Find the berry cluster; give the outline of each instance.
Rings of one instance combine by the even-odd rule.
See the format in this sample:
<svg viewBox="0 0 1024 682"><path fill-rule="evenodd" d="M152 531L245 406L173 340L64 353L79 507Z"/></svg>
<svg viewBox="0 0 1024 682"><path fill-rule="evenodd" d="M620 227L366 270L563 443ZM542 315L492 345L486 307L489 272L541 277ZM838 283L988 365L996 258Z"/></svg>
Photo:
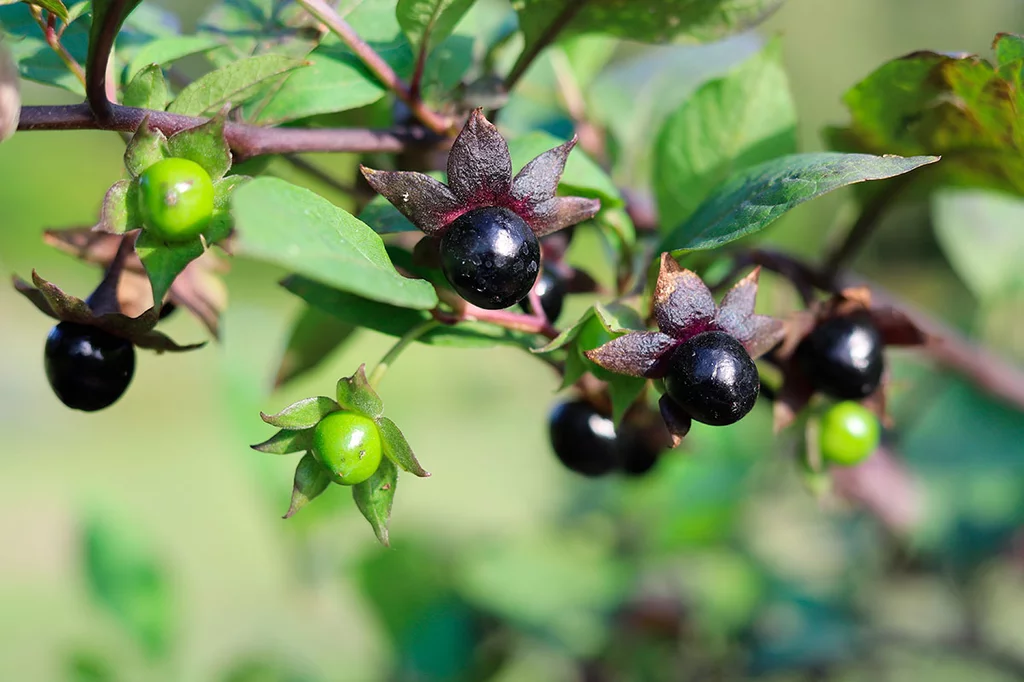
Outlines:
<svg viewBox="0 0 1024 682"><path fill-rule="evenodd" d="M584 476L595 477L619 471L628 476L637 476L645 474L653 468L662 449L661 444L654 441L650 434L632 421L626 420L617 428L612 420L584 399L578 399L557 404L550 413L548 427L551 446L561 463L569 469Z"/></svg>

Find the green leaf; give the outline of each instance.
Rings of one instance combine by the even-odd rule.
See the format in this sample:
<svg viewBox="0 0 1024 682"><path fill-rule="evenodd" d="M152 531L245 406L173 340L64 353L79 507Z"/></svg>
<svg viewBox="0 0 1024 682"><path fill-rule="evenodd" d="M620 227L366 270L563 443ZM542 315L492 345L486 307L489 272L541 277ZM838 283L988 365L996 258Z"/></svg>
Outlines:
<svg viewBox="0 0 1024 682"><path fill-rule="evenodd" d="M782 4L782 0L647 0L643 3L632 0L604 0L600 2L580 2L576 0L513 0L513 6L519 14L520 25L525 37L527 49L567 15L572 17L559 34L561 36L595 32L604 33L635 41L654 43L685 41L713 41L747 29L759 23Z"/></svg>
<svg viewBox="0 0 1024 682"><path fill-rule="evenodd" d="M154 657L162 655L168 650L172 636L174 599L164 571L146 546L123 528L93 517L88 521L84 531L83 561L89 592L98 604L114 615L120 624L140 643L147 654Z"/></svg>
<svg viewBox="0 0 1024 682"><path fill-rule="evenodd" d="M230 209L231 198L236 188L249 181L251 177L239 175L230 175L214 181L214 209L209 223L205 229L203 235L208 245L219 242L230 236L234 224Z"/></svg>
<svg viewBox="0 0 1024 682"><path fill-rule="evenodd" d="M168 148L172 156L191 160L204 168L210 175L212 180L216 181L225 176L231 166L231 154L229 146L224 136L225 115L217 115L206 122L197 126L180 131L168 138Z"/></svg>
<svg viewBox="0 0 1024 682"><path fill-rule="evenodd" d="M191 262L202 255L204 251L203 245L198 237L189 242L178 244L167 244L152 236L147 230L143 230L137 239L135 249L144 266L152 288L154 302L162 301L176 278Z"/></svg>
<svg viewBox="0 0 1024 682"><path fill-rule="evenodd" d="M293 483L293 489L289 507L283 518L290 518L312 500L324 492L331 481L329 473L315 458L311 452L307 452L301 459L296 468Z"/></svg>
<svg viewBox="0 0 1024 682"><path fill-rule="evenodd" d="M330 314L342 322L357 327L364 327L394 337L400 337L413 328L433 318L429 312L391 306L337 290L305 277L293 276L283 281L282 285L291 292L318 309ZM436 328L417 338L417 342L433 345L463 347L489 347L500 344L507 344L530 348L533 336L482 323L461 323L453 326L446 325Z"/></svg>
<svg viewBox="0 0 1024 682"><path fill-rule="evenodd" d="M997 66L1002 67L1007 66L1019 60L1024 60L1024 36L1008 33L998 33L993 45L997 60Z"/></svg>
<svg viewBox="0 0 1024 682"><path fill-rule="evenodd" d="M236 226L236 253L275 263L328 285L377 301L407 308L430 309L438 303L435 291L428 282L404 278L394 269L379 236L353 216L310 191L273 178L258 178L237 189L232 203Z"/></svg>
<svg viewBox="0 0 1024 682"><path fill-rule="evenodd" d="M612 420L618 426L626 412L636 401L644 390L646 383L645 379L622 375L616 375L608 381L609 396L612 403Z"/></svg>
<svg viewBox="0 0 1024 682"><path fill-rule="evenodd" d="M883 65L846 93L844 101L850 111L851 121L847 128L827 130L827 135L833 148L843 151L904 155L943 155L944 162L926 176L930 185L948 185L990 188L1024 195L1024 127L1019 112L1024 106L1024 93L1021 68L1012 64L998 70L990 63L975 56L953 56L929 52L917 52Z"/></svg>
<svg viewBox="0 0 1024 682"><path fill-rule="evenodd" d="M85 94L82 84L61 59L46 43L40 30L31 13L28 5L21 1L11 5L0 6L0 25L3 29L3 33L11 38L4 42L18 66L19 75L24 79L62 88L81 96ZM87 18L72 23L66 27L61 39L61 44L78 63L85 64L89 40L89 22Z"/></svg>
<svg viewBox="0 0 1024 682"><path fill-rule="evenodd" d="M617 189L605 172L577 146L569 154L559 188L563 194L599 198L603 208L621 206L623 201ZM542 131L535 131L507 141L513 161L513 172L517 172L536 156L565 142L566 141Z"/></svg>
<svg viewBox="0 0 1024 682"><path fill-rule="evenodd" d="M103 69L97 65L101 62L106 62L109 55L99 53L98 39L105 29L114 35L119 34L122 25L130 13L140 4L142 0L92 0L92 17L89 36L89 42L85 68L86 74L102 72Z"/></svg>
<svg viewBox="0 0 1024 682"><path fill-rule="evenodd" d="M69 18L68 10L61 0L26 0L28 4L35 5L55 15L63 21L67 22Z"/></svg>
<svg viewBox="0 0 1024 682"><path fill-rule="evenodd" d="M386 417L381 416L376 419L382 442L385 455L402 469L419 477L429 477L430 473L423 469L417 460L410 446L403 433L393 421Z"/></svg>
<svg viewBox="0 0 1024 682"><path fill-rule="evenodd" d="M252 57L230 64L207 74L188 85L168 107L168 112L180 114L198 116L212 110L216 110L229 102L236 107L245 101L247 91L251 92L253 86L303 66L306 62L288 57L271 54Z"/></svg>
<svg viewBox="0 0 1024 682"><path fill-rule="evenodd" d="M377 419L383 412L383 403L378 395L368 382L365 373L365 365L361 365L352 377L343 377L338 381L336 389L337 400L342 409L356 412L371 419Z"/></svg>
<svg viewBox="0 0 1024 682"><path fill-rule="evenodd" d="M104 198L101 213L100 221L96 227L97 230L118 234L142 227L142 222L138 210L138 182L134 180L119 180L108 190Z"/></svg>
<svg viewBox="0 0 1024 682"><path fill-rule="evenodd" d="M459 21L471 7L475 0L398 0L396 11L397 20L409 41L414 53L428 54L437 45L450 35Z"/></svg>
<svg viewBox="0 0 1024 682"><path fill-rule="evenodd" d="M358 328L358 325L349 324L313 306L306 306L293 324L274 382L275 388L285 384L315 368L336 349L347 341Z"/></svg>
<svg viewBox="0 0 1024 682"><path fill-rule="evenodd" d="M158 65L153 64L139 71L124 89L122 103L126 106L150 109L161 111L166 107L169 95L167 85L161 69Z"/></svg>
<svg viewBox="0 0 1024 682"><path fill-rule="evenodd" d="M832 153L825 152L789 155L759 165L735 175L716 189L686 222L679 225L665 237L658 251L697 250L713 248L761 230L795 206L834 190L855 183L894 177L939 160L933 156L903 157Z"/></svg>
<svg viewBox="0 0 1024 682"><path fill-rule="evenodd" d="M370 524L381 544L389 546L389 532L388 528L397 482L398 470L390 458L384 457L377 471L370 479L353 487L353 497L359 510Z"/></svg>
<svg viewBox="0 0 1024 682"><path fill-rule="evenodd" d="M187 56L207 51L219 46L223 43L218 37L211 35L176 35L156 39L146 43L136 52L126 71L126 79L133 80L140 71L152 65L164 66Z"/></svg>
<svg viewBox="0 0 1024 682"><path fill-rule="evenodd" d="M261 417L264 422L282 429L295 430L309 429L315 427L323 417L340 409L338 403L329 397L317 396L298 401L285 408L277 414L269 415L261 412Z"/></svg>
<svg viewBox="0 0 1024 682"><path fill-rule="evenodd" d="M125 167L133 178L136 178L152 165L170 156L167 139L160 130L150 128L148 116L142 122L126 147L124 158Z"/></svg>
<svg viewBox="0 0 1024 682"><path fill-rule="evenodd" d="M713 189L738 170L796 151L796 112L782 64L781 45L777 40L724 77L706 83L668 117L661 128L654 147L653 180L659 218L663 229L674 227L690 216Z"/></svg>
<svg viewBox="0 0 1024 682"><path fill-rule="evenodd" d="M1024 258L1024 201L1011 195L983 190L957 189L945 189L935 193L932 200L933 225L938 242L955 271L976 297L983 301L992 300L1012 289L1024 286L1024 272L1020 269Z"/></svg>
<svg viewBox="0 0 1024 682"><path fill-rule="evenodd" d="M310 450L312 446L312 429L293 430L289 429L282 429L269 439L261 443L250 446L254 450L270 454L288 454Z"/></svg>

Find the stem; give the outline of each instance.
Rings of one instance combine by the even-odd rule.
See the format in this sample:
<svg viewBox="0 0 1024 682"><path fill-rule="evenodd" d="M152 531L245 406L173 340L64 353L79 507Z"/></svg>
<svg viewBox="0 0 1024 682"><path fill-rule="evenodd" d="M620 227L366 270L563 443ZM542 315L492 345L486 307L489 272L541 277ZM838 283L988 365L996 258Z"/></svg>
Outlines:
<svg viewBox="0 0 1024 682"><path fill-rule="evenodd" d="M467 303L459 316L459 320L477 321L489 323L512 330L540 334L550 339L558 337L558 332L548 321L544 315L542 309L537 313L531 315L515 313L504 310L488 310Z"/></svg>
<svg viewBox="0 0 1024 682"><path fill-rule="evenodd" d="M42 15L42 11L37 5L29 5L33 17L42 30L46 41L49 46L60 58L76 78L86 87L86 75L81 66L60 42L60 35L56 30L56 16L48 12L45 22Z"/></svg>
<svg viewBox="0 0 1024 682"><path fill-rule="evenodd" d="M111 0L104 17L106 21L101 25L99 32L91 36L91 43L89 47L85 83L87 102L96 119L102 122L110 120L113 114L113 109L107 86L107 75L111 52L122 21L127 0Z"/></svg>
<svg viewBox="0 0 1024 682"><path fill-rule="evenodd" d="M439 114L428 108L382 57L358 35L356 31L324 0L297 0L298 3L342 40L374 75L389 89L395 93L409 107L412 112L427 128L440 135L450 135L453 131L452 122Z"/></svg>
<svg viewBox="0 0 1024 682"><path fill-rule="evenodd" d="M536 57L549 45L556 39L559 34L573 19L586 3L586 0L568 0L560 12L533 43L527 46L520 55L507 76L504 83L506 91L510 91L526 72Z"/></svg>
<svg viewBox="0 0 1024 682"><path fill-rule="evenodd" d="M297 152L399 152L415 146L428 146L438 141L432 134L421 128L398 127L387 130L379 130L360 128L323 128L313 129L291 128L268 128L231 122L225 124L225 137L238 161L264 154L283 154ZM134 133L144 118L148 117L150 126L168 135L205 123L209 119L112 104L110 117L102 121L96 117L88 104L79 105L29 106L22 109L18 130L104 130Z"/></svg>
<svg viewBox="0 0 1024 682"><path fill-rule="evenodd" d="M423 322L406 332L381 359L372 371L368 379L370 386L376 389L389 368L410 344L442 323L432 319Z"/></svg>

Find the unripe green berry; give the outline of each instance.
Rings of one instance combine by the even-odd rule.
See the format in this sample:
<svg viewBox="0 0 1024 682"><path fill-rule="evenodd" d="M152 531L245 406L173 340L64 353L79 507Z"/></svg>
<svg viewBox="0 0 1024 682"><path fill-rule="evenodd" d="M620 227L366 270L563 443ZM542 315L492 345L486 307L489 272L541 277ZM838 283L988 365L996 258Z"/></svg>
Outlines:
<svg viewBox="0 0 1024 682"><path fill-rule="evenodd" d="M379 467L382 456L381 438L377 426L371 419L355 413L340 411L326 415L317 425L314 430L312 451L317 460L329 471L334 482L344 485L355 485L369 479Z"/></svg>
<svg viewBox="0 0 1024 682"><path fill-rule="evenodd" d="M139 176L138 198L140 215L145 229L158 238L166 242L186 242L195 238L209 225L214 207L214 189L211 178L205 169L195 162L181 158L168 158L153 164Z"/></svg>
<svg viewBox="0 0 1024 682"><path fill-rule="evenodd" d="M823 413L819 426L819 441L820 453L825 461L844 466L856 465L872 454L877 447L880 439L880 426L877 417L869 410L857 402L845 401L834 404Z"/></svg>

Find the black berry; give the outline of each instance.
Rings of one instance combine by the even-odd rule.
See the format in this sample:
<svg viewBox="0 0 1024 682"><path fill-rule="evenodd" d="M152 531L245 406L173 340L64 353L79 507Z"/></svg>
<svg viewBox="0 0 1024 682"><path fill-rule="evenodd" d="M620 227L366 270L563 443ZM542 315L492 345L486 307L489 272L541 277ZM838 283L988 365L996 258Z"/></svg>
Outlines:
<svg viewBox="0 0 1024 682"><path fill-rule="evenodd" d="M819 324L801 343L796 352L798 362L807 380L817 389L836 398L847 400L861 399L875 392L881 381L884 367L883 340L878 330L866 313L855 313L850 315L828 319Z"/></svg>
<svg viewBox="0 0 1024 682"><path fill-rule="evenodd" d="M440 248L443 272L457 293L470 303L484 309L501 309L515 304L527 296L538 275L540 263L540 249L538 240L524 220L511 210L498 207L486 207L467 212L451 223L442 238Z"/></svg>
<svg viewBox="0 0 1024 682"><path fill-rule="evenodd" d="M541 306L549 322L555 322L561 313L567 289L564 279L550 269L544 268L537 280L534 288L540 300ZM533 313L530 298L525 298L520 303L521 308L528 313Z"/></svg>
<svg viewBox="0 0 1024 682"><path fill-rule="evenodd" d="M673 352L665 379L666 393L695 420L712 425L721 426L735 423L753 408L759 392L760 382L756 366L743 346L733 337L725 332L711 331L698 334L684 342Z"/></svg>
<svg viewBox="0 0 1024 682"><path fill-rule="evenodd" d="M549 435L552 447L559 460L569 469L583 475L595 477L610 473L619 466L619 447L615 426L611 419L602 415L590 404L581 400L557 404L549 416Z"/></svg>
<svg viewBox="0 0 1024 682"><path fill-rule="evenodd" d="M64 321L58 324L51 330L47 338L44 351L44 365L48 380L55 394L68 407L90 412L102 409L112 404L123 395L133 376L135 364L135 352L131 342L94 327Z"/></svg>

